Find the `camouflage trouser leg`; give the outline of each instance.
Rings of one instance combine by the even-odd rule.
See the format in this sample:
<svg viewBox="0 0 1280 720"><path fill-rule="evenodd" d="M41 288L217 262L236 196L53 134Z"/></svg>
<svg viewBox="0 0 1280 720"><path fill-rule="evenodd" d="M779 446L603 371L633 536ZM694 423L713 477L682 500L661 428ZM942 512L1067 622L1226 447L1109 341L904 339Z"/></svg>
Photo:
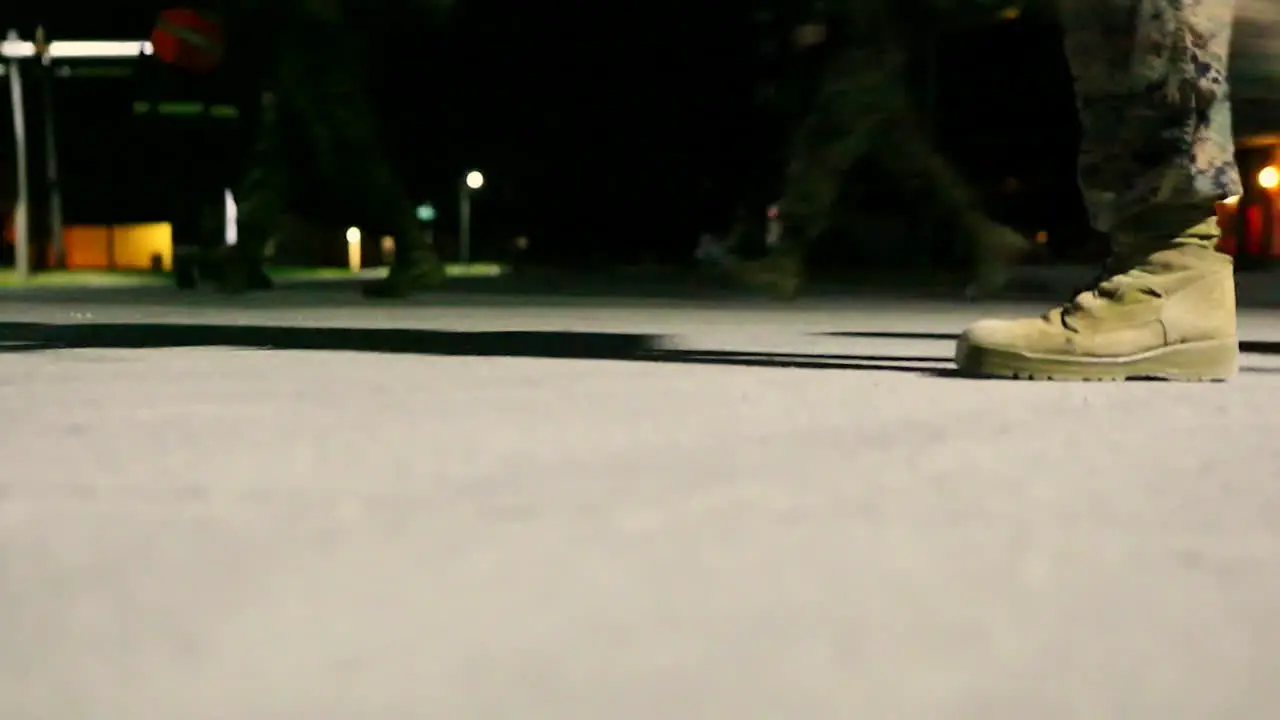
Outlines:
<svg viewBox="0 0 1280 720"><path fill-rule="evenodd" d="M905 57L901 50L880 48L850 48L834 58L811 112L797 132L780 211L784 223L805 243L823 231L830 221L831 207L838 195L845 173L857 160L873 154L929 213L962 234L976 232L976 225L986 218L964 180L934 148L910 105L904 81Z"/></svg>
<svg viewBox="0 0 1280 720"><path fill-rule="evenodd" d="M877 159L900 183L911 199L934 220L938 221L950 232L967 239L980 231L980 224L987 222L987 218L970 186L954 167L937 151L914 113L903 112L888 124L877 144Z"/></svg>
<svg viewBox="0 0 1280 720"><path fill-rule="evenodd" d="M1094 226L1119 238L1138 236L1172 237L1212 216L1215 203L1242 192L1239 172L1235 162L1227 81L1227 60L1235 0L1060 0L1066 51L1073 75L1083 136L1079 164L1079 179Z"/></svg>
<svg viewBox="0 0 1280 720"><path fill-rule="evenodd" d="M389 231L397 243L393 265L386 277L365 286L363 292L370 297L403 297L418 290L436 286L444 279L444 271L414 213L414 208L383 148L375 114L364 91L367 68L356 49L350 46L350 32L341 21L336 4L309 7L313 13L280 50L277 79L280 89L288 94L291 109L298 113L305 146L315 156L309 162L350 201L350 209L380 231Z"/></svg>
<svg viewBox="0 0 1280 720"><path fill-rule="evenodd" d="M247 169L235 193L237 204L237 245L242 256L249 262L261 262L267 243L278 231L286 206L288 173L284 156L283 138L278 109L272 100L264 103L257 136L251 152Z"/></svg>
<svg viewBox="0 0 1280 720"><path fill-rule="evenodd" d="M901 81L902 57L886 58L882 48L858 47L843 48L830 62L809 112L796 130L785 175L779 213L791 243L807 244L827 227L833 203L837 198L846 172L856 161L872 152L888 116L897 114L906 104L906 93Z"/></svg>
<svg viewBox="0 0 1280 720"><path fill-rule="evenodd" d="M359 92L344 92L341 82L327 86L316 81L307 88L315 87L316 92L298 92L299 107L323 172L339 184L358 214L392 234L396 242L395 264L410 263L432 252L425 233L416 217L414 207L382 148L372 109Z"/></svg>
<svg viewBox="0 0 1280 720"><path fill-rule="evenodd" d="M415 209L402 184L387 161L376 141L370 142L363 137L352 137L334 145L335 151L343 158L339 166L346 171L341 175L346 179L343 186L354 200L359 213L377 226L390 232L396 243L394 263L398 265L417 262L425 255L433 253L426 234L415 213Z"/></svg>

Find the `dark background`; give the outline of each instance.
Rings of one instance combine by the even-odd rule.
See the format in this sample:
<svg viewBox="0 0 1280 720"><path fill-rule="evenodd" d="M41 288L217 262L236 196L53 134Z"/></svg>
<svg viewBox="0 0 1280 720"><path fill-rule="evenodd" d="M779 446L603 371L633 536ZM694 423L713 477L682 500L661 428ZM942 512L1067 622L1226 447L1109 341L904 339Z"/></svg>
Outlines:
<svg viewBox="0 0 1280 720"><path fill-rule="evenodd" d="M760 83L759 32L740 3L618 0L595 4L507 0L462 0L446 34L411 23L378 30L383 64L370 86L386 118L385 139L418 200L433 200L442 212L442 233L453 224L457 180L467 167L484 170L488 183L475 202L477 243L493 246L519 233L533 238L531 253L540 260L561 264L687 262L699 232L714 229L742 189L743 179L776 153L779 140L760 130L752 95ZM930 104L938 142L979 189L992 213L1028 232L1047 229L1060 256L1090 252L1089 235L1074 182L1075 120L1068 76L1056 27L1045 18L1026 18L943 34L932 43L921 37L921 101ZM253 90L233 77L174 78L158 67L143 67L132 78L68 78L57 83L57 129L67 223L164 219L173 198L196 185L226 185L237 175L252 127L184 120L135 118L130 107L135 99L194 97L252 102ZM47 2L5 9L0 20L28 37L43 22L54 39L145 39L160 6L153 3L78 4ZM12 168L11 141L0 140L0 161ZM890 233L879 243L906 244L909 236ZM28 103L36 106L39 88L30 82ZM35 107L29 110L32 133L40 129ZM893 214L908 215L910 208L890 203ZM42 159L38 152L31 158L34 177Z"/></svg>

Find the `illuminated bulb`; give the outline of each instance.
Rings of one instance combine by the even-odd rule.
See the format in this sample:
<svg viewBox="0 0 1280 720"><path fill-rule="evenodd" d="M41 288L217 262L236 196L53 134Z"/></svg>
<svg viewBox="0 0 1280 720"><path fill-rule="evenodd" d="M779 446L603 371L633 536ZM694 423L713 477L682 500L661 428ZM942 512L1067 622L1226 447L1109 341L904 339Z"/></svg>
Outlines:
<svg viewBox="0 0 1280 720"><path fill-rule="evenodd" d="M1267 166L1260 171L1257 177L1258 185L1264 189L1271 190L1280 187L1280 170L1273 166Z"/></svg>

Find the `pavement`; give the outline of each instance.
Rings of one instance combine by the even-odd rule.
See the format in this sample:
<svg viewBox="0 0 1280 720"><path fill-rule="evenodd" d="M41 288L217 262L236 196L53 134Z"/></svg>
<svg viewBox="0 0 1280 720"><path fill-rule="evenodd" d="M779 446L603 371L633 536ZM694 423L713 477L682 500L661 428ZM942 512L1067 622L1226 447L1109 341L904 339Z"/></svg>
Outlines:
<svg viewBox="0 0 1280 720"><path fill-rule="evenodd" d="M576 273L540 268L518 268L513 275L494 282L513 293L616 297L621 286L624 293L679 299L732 297L734 293L708 286L707 276L692 269L681 271L659 265L616 269L606 272ZM962 297L972 278L965 273L915 268L892 270L868 268L844 273L829 273L805 286L805 295L812 297L839 299L853 296L886 299L911 299L930 298L941 301ZM1055 304L1097 281L1098 265L1024 265L1013 268L1007 283L994 299ZM1236 279L1238 301L1243 307L1280 309L1280 268L1237 270ZM374 270L370 276L380 274L382 270Z"/></svg>
<svg viewBox="0 0 1280 720"><path fill-rule="evenodd" d="M372 305L335 283L236 299L160 288L22 291L0 296L0 717L6 720L463 719L649 720L676 719L1271 720L1280 704L1280 413L1280 312L1243 312L1244 372L1231 384L1043 384L955 379L949 373L953 335L978 315L1039 311L1039 306L821 297L786 306L733 298L582 297L467 293Z"/></svg>

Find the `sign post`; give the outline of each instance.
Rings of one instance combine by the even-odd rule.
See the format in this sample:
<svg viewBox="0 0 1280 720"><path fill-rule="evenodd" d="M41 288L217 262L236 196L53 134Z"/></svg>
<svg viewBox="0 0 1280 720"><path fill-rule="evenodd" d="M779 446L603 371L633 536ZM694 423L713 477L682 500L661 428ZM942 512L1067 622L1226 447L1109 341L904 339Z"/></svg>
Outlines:
<svg viewBox="0 0 1280 720"><path fill-rule="evenodd" d="M25 109L21 71L21 60L34 55L34 48L22 43L16 31L9 30L4 45L9 83L14 137L15 141L16 195L13 213L15 272L18 282L28 281L31 272L29 206L30 200L26 135Z"/></svg>
<svg viewBox="0 0 1280 720"><path fill-rule="evenodd" d="M30 233L30 193L25 105L21 69L22 61L37 57L45 68L47 80L45 115L46 141L46 170L50 193L50 222L56 264L65 259L62 244L62 211L52 111L52 62L59 60L130 59L152 54L153 48L149 41L46 41L42 27L37 34L37 42L23 41L16 30L9 30L0 47L0 58L6 61L4 73L8 76L13 119L17 192L13 218L16 276L21 283L29 279L32 268Z"/></svg>
<svg viewBox="0 0 1280 720"><path fill-rule="evenodd" d="M45 50L48 46L45 30L42 26L36 29L36 47L41 59L40 75L43 99L43 121L45 140L46 182L49 195L49 229L52 254L52 268L66 268L66 254L64 244L62 201L59 175L54 106L54 74L50 55Z"/></svg>

